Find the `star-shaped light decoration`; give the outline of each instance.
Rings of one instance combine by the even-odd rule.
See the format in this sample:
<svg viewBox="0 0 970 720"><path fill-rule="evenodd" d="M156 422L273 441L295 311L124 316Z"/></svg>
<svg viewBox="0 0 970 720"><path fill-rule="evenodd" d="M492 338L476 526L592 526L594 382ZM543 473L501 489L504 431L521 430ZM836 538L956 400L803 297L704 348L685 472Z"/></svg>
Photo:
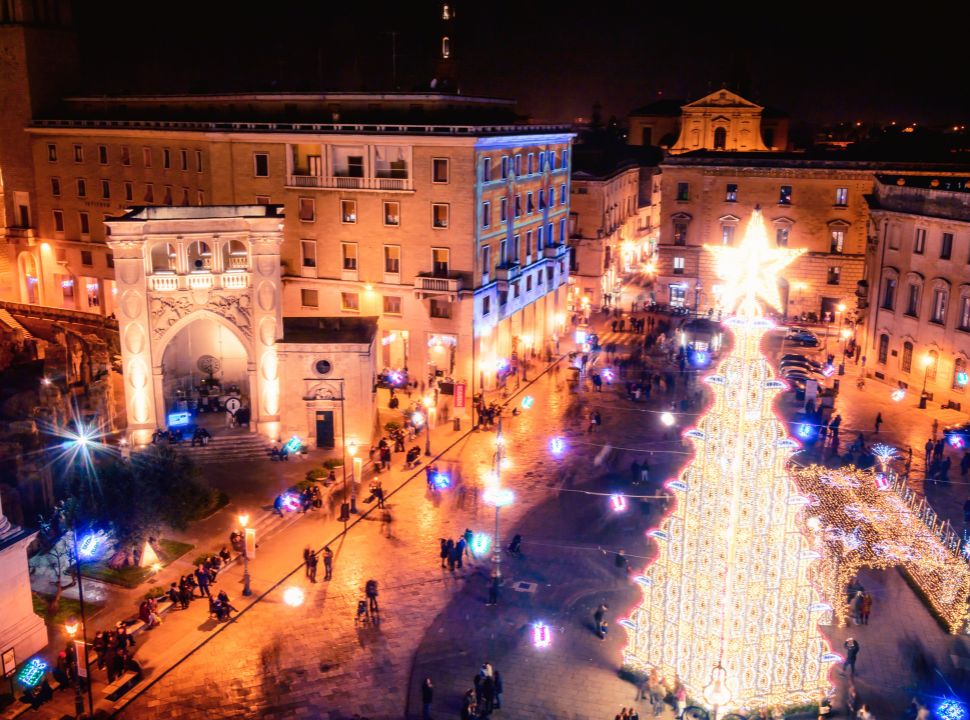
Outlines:
<svg viewBox="0 0 970 720"><path fill-rule="evenodd" d="M757 301L758 297L775 309L781 311L781 299L778 292L777 274L804 252L804 249L773 248L769 246L767 231L760 207L756 207L746 226L742 241L737 247L705 245L705 249L713 253L716 261L716 272L723 281L720 298L725 312L751 317L761 316L761 309Z"/></svg>

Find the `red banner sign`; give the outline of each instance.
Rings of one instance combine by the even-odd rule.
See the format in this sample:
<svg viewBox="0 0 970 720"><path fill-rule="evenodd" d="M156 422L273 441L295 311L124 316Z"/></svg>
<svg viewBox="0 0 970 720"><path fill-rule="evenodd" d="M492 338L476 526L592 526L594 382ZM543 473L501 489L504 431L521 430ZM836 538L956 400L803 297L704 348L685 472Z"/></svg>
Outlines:
<svg viewBox="0 0 970 720"><path fill-rule="evenodd" d="M456 383L454 389L454 408L465 408L466 390L466 383Z"/></svg>

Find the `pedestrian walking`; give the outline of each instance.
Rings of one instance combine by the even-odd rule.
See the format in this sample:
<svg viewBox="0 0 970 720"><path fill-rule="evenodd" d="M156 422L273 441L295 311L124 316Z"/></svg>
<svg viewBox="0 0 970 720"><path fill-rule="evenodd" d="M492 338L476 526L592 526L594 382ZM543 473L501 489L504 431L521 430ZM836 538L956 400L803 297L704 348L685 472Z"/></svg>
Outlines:
<svg viewBox="0 0 970 720"><path fill-rule="evenodd" d="M495 694L494 683L494 679L491 674L486 674L481 683L482 700L484 706L481 712L486 717L494 710L494 700Z"/></svg>
<svg viewBox="0 0 970 720"><path fill-rule="evenodd" d="M641 467L640 476L640 481L643 485L649 482L650 465L648 459L645 459Z"/></svg>
<svg viewBox="0 0 970 720"><path fill-rule="evenodd" d="M430 710L433 699L433 685L431 677L426 677L423 682L421 690L422 712L422 720L431 720Z"/></svg>
<svg viewBox="0 0 970 720"><path fill-rule="evenodd" d="M970 472L970 450L965 450L960 462L961 477L965 480Z"/></svg>
<svg viewBox="0 0 970 720"><path fill-rule="evenodd" d="M936 438L939 427L939 419L934 418L932 425L932 439L935 440Z"/></svg>
<svg viewBox="0 0 970 720"><path fill-rule="evenodd" d="M926 443L924 447L925 451L924 462L925 467L929 468L931 460L931 456L934 448L934 443L932 438L929 438Z"/></svg>
<svg viewBox="0 0 970 720"><path fill-rule="evenodd" d="M846 659L843 665L842 673L845 674L848 669L850 676L854 676L856 669L856 664L858 655L860 648L859 642L850 636L844 643L844 647L846 650Z"/></svg>
<svg viewBox="0 0 970 720"><path fill-rule="evenodd" d="M448 569L453 572L455 569L455 565L454 540L448 539L445 546L447 554L447 559Z"/></svg>
<svg viewBox="0 0 970 720"><path fill-rule="evenodd" d="M393 519L390 510L385 507L382 511L381 516L381 528L382 534L389 538L393 537L392 532L392 521Z"/></svg>
<svg viewBox="0 0 970 720"><path fill-rule="evenodd" d="M853 596L849 604L853 622L856 626L862 624L862 609L863 595L862 591L857 591Z"/></svg>
<svg viewBox="0 0 970 720"><path fill-rule="evenodd" d="M370 578L365 585L365 592L368 602L368 609L371 614L375 614L379 612L378 601L378 584L376 580Z"/></svg>
<svg viewBox="0 0 970 720"><path fill-rule="evenodd" d="M455 545L456 561L457 568L460 569L463 567L463 558L467 545L463 536L458 539Z"/></svg>
<svg viewBox="0 0 970 720"><path fill-rule="evenodd" d="M601 639L605 639L606 631L605 614L608 609L608 605L602 602L597 608L594 614L595 631L597 636Z"/></svg>
<svg viewBox="0 0 970 720"><path fill-rule="evenodd" d="M201 597L205 596L211 598L211 593L209 587L209 574L205 571L204 567L201 563L194 573Z"/></svg>
<svg viewBox="0 0 970 720"><path fill-rule="evenodd" d="M303 559L305 570L305 576L309 578L310 572L310 557L314 554L312 549L310 545L307 545L303 551Z"/></svg>
<svg viewBox="0 0 970 720"><path fill-rule="evenodd" d="M875 433L878 434L880 429L880 427L883 422L882 415L881 417L881 412L877 412L876 419L875 417L874 425Z"/></svg>
<svg viewBox="0 0 970 720"><path fill-rule="evenodd" d="M445 538L440 538L440 549L439 553L440 557L441 568L446 568L446 562L449 556L449 552L447 546L447 542Z"/></svg>
<svg viewBox="0 0 970 720"><path fill-rule="evenodd" d="M873 599L870 593L866 592L863 592L861 606L861 620L863 625L867 625L872 608L873 603Z"/></svg>
<svg viewBox="0 0 970 720"><path fill-rule="evenodd" d="M494 693L495 697L494 704L494 709L501 709L501 697L503 690L502 677L500 671L496 669L493 674L494 686Z"/></svg>
<svg viewBox="0 0 970 720"><path fill-rule="evenodd" d="M317 582L318 557L316 553L311 551L308 560L308 577L313 584Z"/></svg>
<svg viewBox="0 0 970 720"><path fill-rule="evenodd" d="M641 467L635 458L631 464L630 473L631 471L631 484L638 484L640 481L640 473Z"/></svg>
<svg viewBox="0 0 970 720"><path fill-rule="evenodd" d="M472 552L470 547L473 539L473 535L472 531L467 527L463 535L465 545L464 546L464 550L469 560L472 560L473 558Z"/></svg>
<svg viewBox="0 0 970 720"><path fill-rule="evenodd" d="M324 580L332 580L333 553L329 547L330 546L326 546L323 551L323 555L325 571L325 576Z"/></svg>

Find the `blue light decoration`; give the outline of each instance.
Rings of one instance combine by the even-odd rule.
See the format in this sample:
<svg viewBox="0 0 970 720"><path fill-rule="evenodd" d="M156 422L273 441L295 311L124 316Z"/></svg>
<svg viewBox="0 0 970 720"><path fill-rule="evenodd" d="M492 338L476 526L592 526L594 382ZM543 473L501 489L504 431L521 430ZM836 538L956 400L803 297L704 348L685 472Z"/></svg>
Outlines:
<svg viewBox="0 0 970 720"><path fill-rule="evenodd" d="M297 435L293 435L287 442L284 447L287 451L291 453L295 453L299 452L302 448L303 444L301 438Z"/></svg>
<svg viewBox="0 0 970 720"><path fill-rule="evenodd" d="M687 483L679 479L675 479L667 482L665 485L666 488L679 491L687 491L688 487Z"/></svg>
<svg viewBox="0 0 970 720"><path fill-rule="evenodd" d="M602 371L601 375L604 381L608 383L612 383L615 378L615 374L613 370L609 368L607 368Z"/></svg>
<svg viewBox="0 0 970 720"><path fill-rule="evenodd" d="M404 378L402 373L396 370L388 373L387 377L392 385L402 385Z"/></svg>
<svg viewBox="0 0 970 720"><path fill-rule="evenodd" d="M550 450L553 455L558 457L562 456L566 448L566 444L564 439L560 437L555 437L550 440Z"/></svg>
<svg viewBox="0 0 970 720"><path fill-rule="evenodd" d="M664 531L659 529L655 529L647 532L647 536L660 540L668 540L668 534Z"/></svg>
<svg viewBox="0 0 970 720"><path fill-rule="evenodd" d="M836 663L840 664L844 663L845 659L843 656L838 653L834 652L827 652L822 655L821 660L824 663Z"/></svg>
<svg viewBox="0 0 970 720"><path fill-rule="evenodd" d="M168 427L180 427L187 426L190 422L190 412L177 412L168 414Z"/></svg>
<svg viewBox="0 0 970 720"><path fill-rule="evenodd" d="M875 474L875 481L877 489L881 491L886 491L891 488L891 484L889 479L885 474L880 472Z"/></svg>
<svg viewBox="0 0 970 720"><path fill-rule="evenodd" d="M547 648L551 643L551 633L548 626L541 622L537 622L533 627L533 643L536 648Z"/></svg>
<svg viewBox="0 0 970 720"><path fill-rule="evenodd" d="M640 585L645 587L651 585L652 581L647 576L639 575L634 578L634 582Z"/></svg>
<svg viewBox="0 0 970 720"><path fill-rule="evenodd" d="M288 511L296 511L301 505L299 497L297 495L288 492L282 495L284 509Z"/></svg>
<svg viewBox="0 0 970 720"><path fill-rule="evenodd" d="M893 390L891 394L891 399L896 402L900 402L904 399L906 394L906 390L902 388L898 388Z"/></svg>
<svg viewBox="0 0 970 720"><path fill-rule="evenodd" d="M94 557L102 538L96 533L89 533L80 539L78 546L78 552L81 557L87 559Z"/></svg>
<svg viewBox="0 0 970 720"><path fill-rule="evenodd" d="M956 381L958 385L962 387L967 385L970 378L967 372L961 371L956 374Z"/></svg>
<svg viewBox="0 0 970 720"><path fill-rule="evenodd" d="M707 367L711 360L710 354L706 351L695 350L691 353L690 358L691 365L695 367Z"/></svg>
<svg viewBox="0 0 970 720"><path fill-rule="evenodd" d="M815 433L815 428L812 424L803 422L799 426L797 430L797 435L801 438L806 440L814 438Z"/></svg>
<svg viewBox="0 0 970 720"><path fill-rule="evenodd" d="M30 660L22 667L17 676L17 681L25 687L30 688L37 686L42 681L49 666L43 659L35 657Z"/></svg>
<svg viewBox="0 0 970 720"><path fill-rule="evenodd" d="M474 533L470 545L473 555L483 555L487 554L491 546L491 536L484 533Z"/></svg>
<svg viewBox="0 0 970 720"><path fill-rule="evenodd" d="M587 335L586 331L582 330L576 330L575 332L574 339L576 344L581 345L585 343L587 339Z"/></svg>
<svg viewBox="0 0 970 720"><path fill-rule="evenodd" d="M947 438L948 442L953 448L958 449L962 449L966 446L966 441L962 435L954 433Z"/></svg>
<svg viewBox="0 0 970 720"><path fill-rule="evenodd" d="M522 408L527 410L532 408L534 404L534 399L532 395L527 395L522 399L521 404Z"/></svg>
<svg viewBox="0 0 970 720"><path fill-rule="evenodd" d="M437 489L442 490L450 488L451 484L451 478L449 474L444 472L437 472L432 477L432 482Z"/></svg>
<svg viewBox="0 0 970 720"><path fill-rule="evenodd" d="M936 715L941 720L966 720L967 716L967 709L965 705L954 699L945 699L936 707Z"/></svg>
<svg viewBox="0 0 970 720"><path fill-rule="evenodd" d="M414 412L411 417L412 424L417 428L420 428L424 423L424 417L422 413L418 412Z"/></svg>
<svg viewBox="0 0 970 720"><path fill-rule="evenodd" d="M612 494L610 497L610 503L611 509L615 512L623 512L627 507L627 500L622 494Z"/></svg>
<svg viewBox="0 0 970 720"><path fill-rule="evenodd" d="M507 370L509 366L508 359L500 358L495 361L494 367L497 372L503 372Z"/></svg>
<svg viewBox="0 0 970 720"><path fill-rule="evenodd" d="M822 602L818 602L820 603L815 603L809 606L809 612L823 612L830 611L834 608L830 604Z"/></svg>
<svg viewBox="0 0 970 720"><path fill-rule="evenodd" d="M618 624L630 630L634 631L637 629L636 624L632 621L628 619L622 619L618 621Z"/></svg>
<svg viewBox="0 0 970 720"><path fill-rule="evenodd" d="M826 377L831 377L835 371L835 366L831 363L827 363L821 368L821 373Z"/></svg>

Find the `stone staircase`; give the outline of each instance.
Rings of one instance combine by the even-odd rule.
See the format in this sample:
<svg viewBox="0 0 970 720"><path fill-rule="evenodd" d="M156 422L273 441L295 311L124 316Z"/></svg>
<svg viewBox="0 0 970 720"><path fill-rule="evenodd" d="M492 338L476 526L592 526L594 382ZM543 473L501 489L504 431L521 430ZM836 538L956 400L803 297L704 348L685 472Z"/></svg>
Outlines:
<svg viewBox="0 0 970 720"><path fill-rule="evenodd" d="M192 459L197 464L203 464L260 460L269 460L271 444L262 436L256 433L240 432L235 434L213 436L206 447L197 445L192 448L190 438L183 441L178 447L178 451Z"/></svg>

